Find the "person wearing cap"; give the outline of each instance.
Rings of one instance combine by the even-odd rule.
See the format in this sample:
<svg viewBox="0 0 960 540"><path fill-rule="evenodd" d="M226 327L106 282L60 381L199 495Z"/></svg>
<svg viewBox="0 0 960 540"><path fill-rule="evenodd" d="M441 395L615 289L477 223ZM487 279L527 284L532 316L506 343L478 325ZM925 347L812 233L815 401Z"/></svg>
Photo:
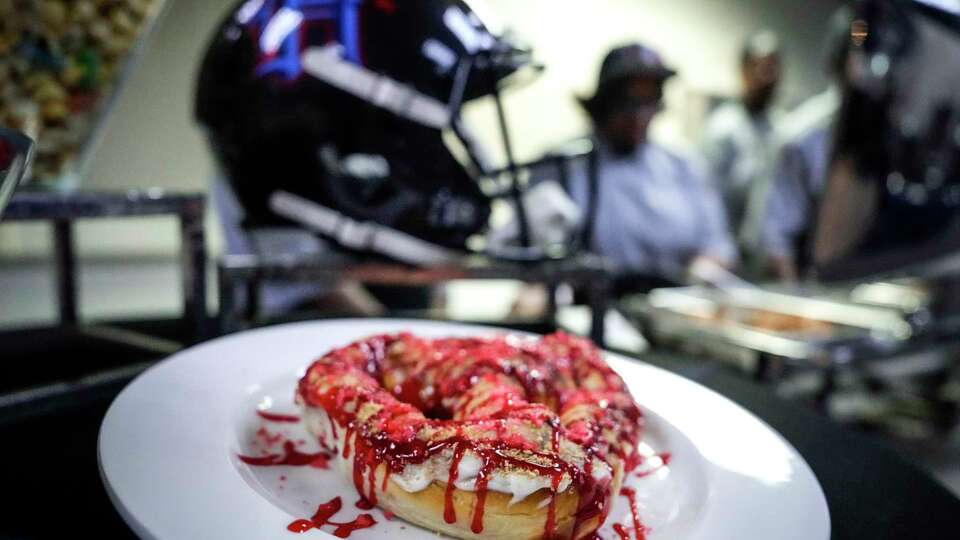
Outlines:
<svg viewBox="0 0 960 540"><path fill-rule="evenodd" d="M737 262L737 252L727 227L722 201L714 185L694 160L683 157L648 138L650 123L662 108L664 83L675 74L654 50L635 42L612 49L603 59L594 95L578 100L592 121L592 135L551 152L530 173L534 189L550 183L558 183L577 211L571 235L574 245L605 257L615 272L615 296L693 282L710 281L705 274L722 275ZM533 316L545 312L548 295L543 287L529 286L522 288L511 310L511 316ZM593 148L585 154L583 147Z"/></svg>
<svg viewBox="0 0 960 540"><path fill-rule="evenodd" d="M736 250L729 234L719 194L696 163L649 139L648 134L651 122L662 108L664 83L675 74L654 50L638 43L613 48L603 60L595 92L591 97L579 100L590 117L593 127L593 153L566 162L565 189L582 213L578 229L584 247L607 258L625 278L624 288L647 282L685 283L690 279L689 270L696 261L709 261L730 268L737 262Z"/></svg>
<svg viewBox="0 0 960 540"><path fill-rule="evenodd" d="M765 29L752 35L744 43L740 52L739 72L742 90L741 98L720 105L707 119L701 144L701 151L722 194L730 227L746 260L757 260L759 248L759 223L762 219L762 208L750 203L751 199L763 200L763 196L769 189L769 179L777 145L776 129L781 113L774 105L774 100L781 77L781 54L778 37Z"/></svg>

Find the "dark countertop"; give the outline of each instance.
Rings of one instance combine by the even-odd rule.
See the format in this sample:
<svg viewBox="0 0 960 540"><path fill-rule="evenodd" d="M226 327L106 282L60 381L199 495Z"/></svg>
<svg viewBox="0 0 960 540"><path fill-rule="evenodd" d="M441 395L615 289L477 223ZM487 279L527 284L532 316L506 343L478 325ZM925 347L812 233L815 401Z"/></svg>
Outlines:
<svg viewBox="0 0 960 540"><path fill-rule="evenodd" d="M768 389L728 371L721 366L665 353L650 353L641 356L642 360L680 374L718 392L739 404L773 427L798 450L813 470L825 493L831 516L833 540L872 539L941 539L955 537L960 518L960 501L935 479L879 441L833 423L811 410L776 396Z"/></svg>

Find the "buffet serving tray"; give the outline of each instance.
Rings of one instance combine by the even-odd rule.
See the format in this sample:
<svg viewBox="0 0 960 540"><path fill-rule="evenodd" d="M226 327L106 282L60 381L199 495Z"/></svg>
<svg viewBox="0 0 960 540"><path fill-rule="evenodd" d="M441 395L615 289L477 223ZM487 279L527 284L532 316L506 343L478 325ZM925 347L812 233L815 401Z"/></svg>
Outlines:
<svg viewBox="0 0 960 540"><path fill-rule="evenodd" d="M723 358L748 367L755 363L758 354L823 365L848 361L862 354L874 354L895 351L913 335L906 306L895 304L859 303L849 300L850 295L838 294L808 297L781 291L757 288L730 289L722 290L696 286L653 290L648 296L625 299L621 305L623 312L641 324L653 342L690 352Z"/></svg>

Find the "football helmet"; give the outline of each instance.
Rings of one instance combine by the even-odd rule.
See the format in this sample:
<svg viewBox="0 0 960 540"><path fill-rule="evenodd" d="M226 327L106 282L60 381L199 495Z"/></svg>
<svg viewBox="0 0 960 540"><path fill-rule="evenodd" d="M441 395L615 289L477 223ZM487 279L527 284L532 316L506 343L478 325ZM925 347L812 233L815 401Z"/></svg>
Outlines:
<svg viewBox="0 0 960 540"><path fill-rule="evenodd" d="M509 145L499 94L506 79L531 63L530 53L498 33L465 0L244 0L231 11L217 30L201 64L196 92L195 115L207 132L211 146L244 211L244 227L298 223L354 250L374 252L410 263L438 263L462 253L471 237L487 228L492 196L520 196L515 173L505 187L496 181L481 190L481 179L496 176L486 163L478 143L470 137L460 118L460 108L468 101L485 96L496 98L505 143ZM507 171L517 172L511 156Z"/></svg>

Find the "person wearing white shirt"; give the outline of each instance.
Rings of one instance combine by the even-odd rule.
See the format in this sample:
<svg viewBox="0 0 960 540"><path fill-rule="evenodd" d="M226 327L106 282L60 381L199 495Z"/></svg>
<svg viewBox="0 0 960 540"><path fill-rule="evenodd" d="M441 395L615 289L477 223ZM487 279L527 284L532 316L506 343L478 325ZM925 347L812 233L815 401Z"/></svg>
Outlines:
<svg viewBox="0 0 960 540"><path fill-rule="evenodd" d="M748 38L742 47L740 58L741 97L722 104L708 117L701 142L701 151L711 174L722 194L729 224L745 259L758 259L759 240L755 229L760 219L755 213L760 210L749 202L768 190L771 170L777 147L777 124L783 113L773 104L781 78L781 52L778 38L771 31L761 31Z"/></svg>
<svg viewBox="0 0 960 540"><path fill-rule="evenodd" d="M768 195L761 234L761 240L771 272L779 279L789 281L796 280L804 264L805 239L812 225L819 198L825 186L829 152L831 146L833 121L839 109L840 99L838 90L832 86L826 91L812 98L792 112L784 122L783 139L774 170L774 183Z"/></svg>
<svg viewBox="0 0 960 540"><path fill-rule="evenodd" d="M696 161L648 139L650 122L662 107L663 85L674 74L653 50L640 44L629 44L610 51L603 60L595 95L580 100L593 122L592 152L561 162L565 170L559 172L554 161L533 171L533 184L562 178L564 190L580 212L574 236L584 248L605 257L622 276L665 281L674 284L688 282L690 270L699 259L728 268L736 266L738 255L728 229L720 196L706 172Z"/></svg>

